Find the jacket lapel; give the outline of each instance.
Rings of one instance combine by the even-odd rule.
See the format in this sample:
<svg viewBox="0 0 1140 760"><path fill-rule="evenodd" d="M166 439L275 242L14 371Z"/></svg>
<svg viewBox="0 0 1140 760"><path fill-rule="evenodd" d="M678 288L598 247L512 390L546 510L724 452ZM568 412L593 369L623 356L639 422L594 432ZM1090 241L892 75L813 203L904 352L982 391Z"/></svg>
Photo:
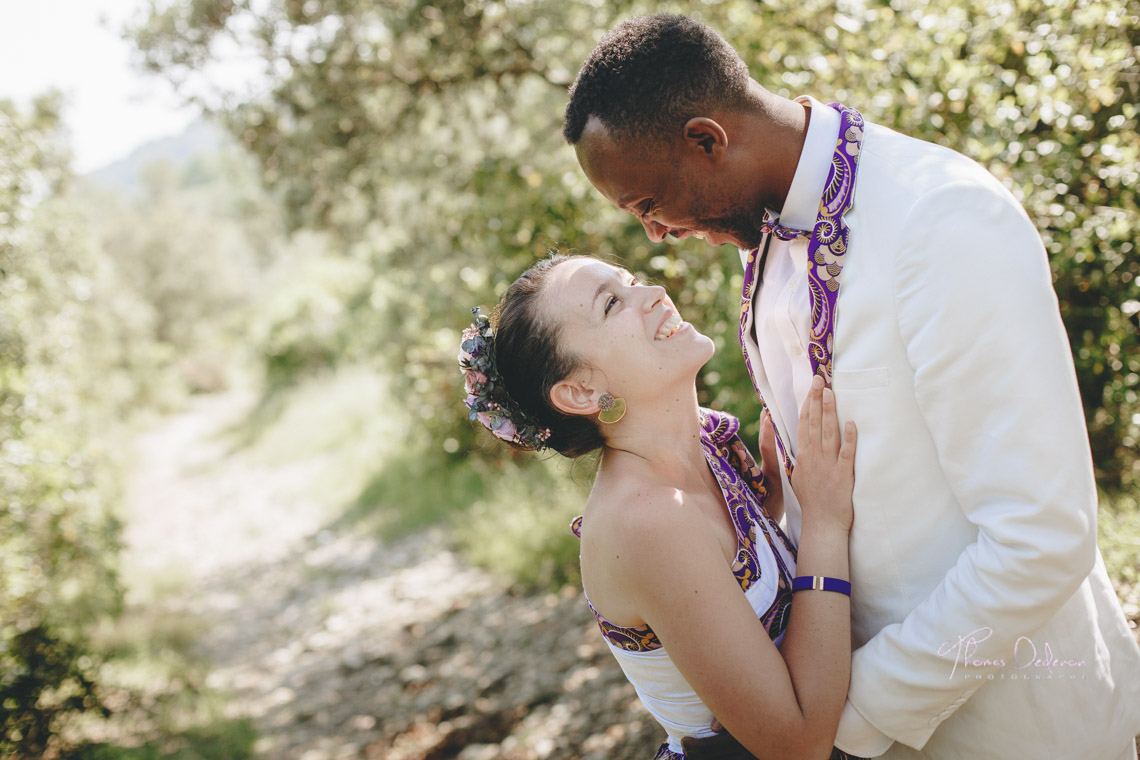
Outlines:
<svg viewBox="0 0 1140 760"><path fill-rule="evenodd" d="M833 339L841 274L849 240L849 231L843 216L853 207L853 193L864 123L859 112L834 102L831 107L839 111L841 120L839 133L818 215L808 247L808 284L812 305L811 335L809 341L809 353L814 374L822 376L827 386L831 387L834 344Z"/></svg>

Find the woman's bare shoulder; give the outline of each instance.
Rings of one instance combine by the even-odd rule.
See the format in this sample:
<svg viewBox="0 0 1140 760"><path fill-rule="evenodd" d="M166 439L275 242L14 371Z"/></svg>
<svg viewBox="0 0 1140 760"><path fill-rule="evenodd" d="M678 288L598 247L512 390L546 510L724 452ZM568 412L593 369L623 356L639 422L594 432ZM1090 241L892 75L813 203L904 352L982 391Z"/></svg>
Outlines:
<svg viewBox="0 0 1140 760"><path fill-rule="evenodd" d="M610 621L620 625L644 624L644 598L659 585L663 565L675 564L676 557L716 553L715 541L704 550L699 550L703 539L712 540L712 535L700 513L685 502L685 494L678 489L648 479L625 478L611 484L597 484L591 493L582 521L581 566L583 581L587 594L597 610Z"/></svg>
<svg viewBox="0 0 1140 760"><path fill-rule="evenodd" d="M632 543L638 547L644 547L647 541L666 540L675 535L683 536L687 523L698 516L693 510L685 508L686 496L681 490L649 478L630 476L597 483L588 498L583 520L583 538L590 538L606 544L623 545Z"/></svg>

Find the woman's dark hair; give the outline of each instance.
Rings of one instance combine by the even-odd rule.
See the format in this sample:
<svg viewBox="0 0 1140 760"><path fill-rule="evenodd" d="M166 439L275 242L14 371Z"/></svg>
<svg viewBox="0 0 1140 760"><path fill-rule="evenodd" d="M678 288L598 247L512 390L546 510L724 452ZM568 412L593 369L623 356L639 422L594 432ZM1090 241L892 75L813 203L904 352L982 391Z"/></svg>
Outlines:
<svg viewBox="0 0 1140 760"><path fill-rule="evenodd" d="M563 254L553 254L525 271L508 289L499 302L497 326L495 332L495 359L504 388L521 409L551 431L546 445L569 458L576 458L596 450L605 444L597 422L589 417L564 414L550 402L550 392L554 385L568 376L580 366L580 360L559 349L559 328L539 316L539 301L547 275L557 266L573 257Z"/></svg>

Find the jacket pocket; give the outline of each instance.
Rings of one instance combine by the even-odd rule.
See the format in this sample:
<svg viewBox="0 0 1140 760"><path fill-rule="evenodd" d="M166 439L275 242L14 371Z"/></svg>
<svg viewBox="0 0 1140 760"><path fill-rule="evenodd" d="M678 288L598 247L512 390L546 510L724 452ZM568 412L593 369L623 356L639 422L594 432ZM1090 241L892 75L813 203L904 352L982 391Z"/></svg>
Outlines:
<svg viewBox="0 0 1140 760"><path fill-rule="evenodd" d="M836 392L866 390L888 386L890 382L890 373L888 367L876 367L867 369L845 370L833 370L833 384Z"/></svg>

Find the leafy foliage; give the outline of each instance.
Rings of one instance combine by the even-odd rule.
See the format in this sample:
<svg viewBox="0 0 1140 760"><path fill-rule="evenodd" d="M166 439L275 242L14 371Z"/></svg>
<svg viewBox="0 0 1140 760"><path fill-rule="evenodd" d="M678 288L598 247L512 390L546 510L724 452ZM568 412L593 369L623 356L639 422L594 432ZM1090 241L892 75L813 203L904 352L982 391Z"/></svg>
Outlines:
<svg viewBox="0 0 1140 760"><path fill-rule="evenodd" d="M132 198L90 187L70 174L66 136L59 122L60 99L52 94L23 109L0 100L0 755L29 757L64 752L58 731L70 714L104 711L106 659L90 639L91 631L121 610L123 590L118 574L120 527L114 513L119 495L122 423L140 409L170 407L188 390L215 390L223 386L230 359L219 358L246 328L239 313L251 303L270 260L283 259L280 216L243 160L233 149L215 159L202 158L184 167L152 166L144 178L144 192Z"/></svg>
<svg viewBox="0 0 1140 760"><path fill-rule="evenodd" d="M18 633L7 642L9 650L4 660L12 669L6 668L0 691L2 697L4 738L0 741L0 750L24 756L42 755L47 747L58 716L69 713L95 711L105 714L109 712L100 700L87 655L81 644L58 636L45 626L41 625Z"/></svg>
<svg viewBox="0 0 1140 760"><path fill-rule="evenodd" d="M114 572L117 526L106 510L107 483L101 483L83 405L90 385L81 381L86 339L99 336L103 326L86 316L83 307L98 276L90 239L75 227L74 213L50 200L66 182L68 155L59 127L57 98L39 99L26 114L0 101L0 216L4 221L0 251L0 427L0 637L0 755L38 756L48 747L56 717L69 711L101 708L94 677L96 661L80 640L80 627L119 605L119 586Z"/></svg>
<svg viewBox="0 0 1140 760"><path fill-rule="evenodd" d="M720 350L705 372L701 400L755 421L756 405L736 353L733 320L741 280L735 252L688 243L650 247L636 222L607 207L585 181L558 133L566 85L603 30L635 10L631 3L398 0L381 4L359 0L199 0L167 3L133 30L148 66L182 82L226 46L255 51L265 61L267 95L252 99L221 92L228 126L259 157L266 182L285 191L294 225L333 230L348 258L368 265L372 274L343 299L348 337L335 351L357 357L384 356L405 376L407 398L439 435L470 448L452 356L468 305L491 302L511 277L554 246L612 256L667 285L687 317L713 336ZM1140 481L1136 449L1140 431L1137 258L1133 231L1137 225L1137 49L1140 9L1136 1L1048 0L1044 2L969 0L931 5L921 0L816 0L762 3L726 0L719 2L661 2L650 9L689 12L722 31L741 52L757 81L788 96L805 92L855 105L870 119L966 153L989 167L1021 198L1050 251L1056 286L1072 342L1100 480L1109 489Z"/></svg>

